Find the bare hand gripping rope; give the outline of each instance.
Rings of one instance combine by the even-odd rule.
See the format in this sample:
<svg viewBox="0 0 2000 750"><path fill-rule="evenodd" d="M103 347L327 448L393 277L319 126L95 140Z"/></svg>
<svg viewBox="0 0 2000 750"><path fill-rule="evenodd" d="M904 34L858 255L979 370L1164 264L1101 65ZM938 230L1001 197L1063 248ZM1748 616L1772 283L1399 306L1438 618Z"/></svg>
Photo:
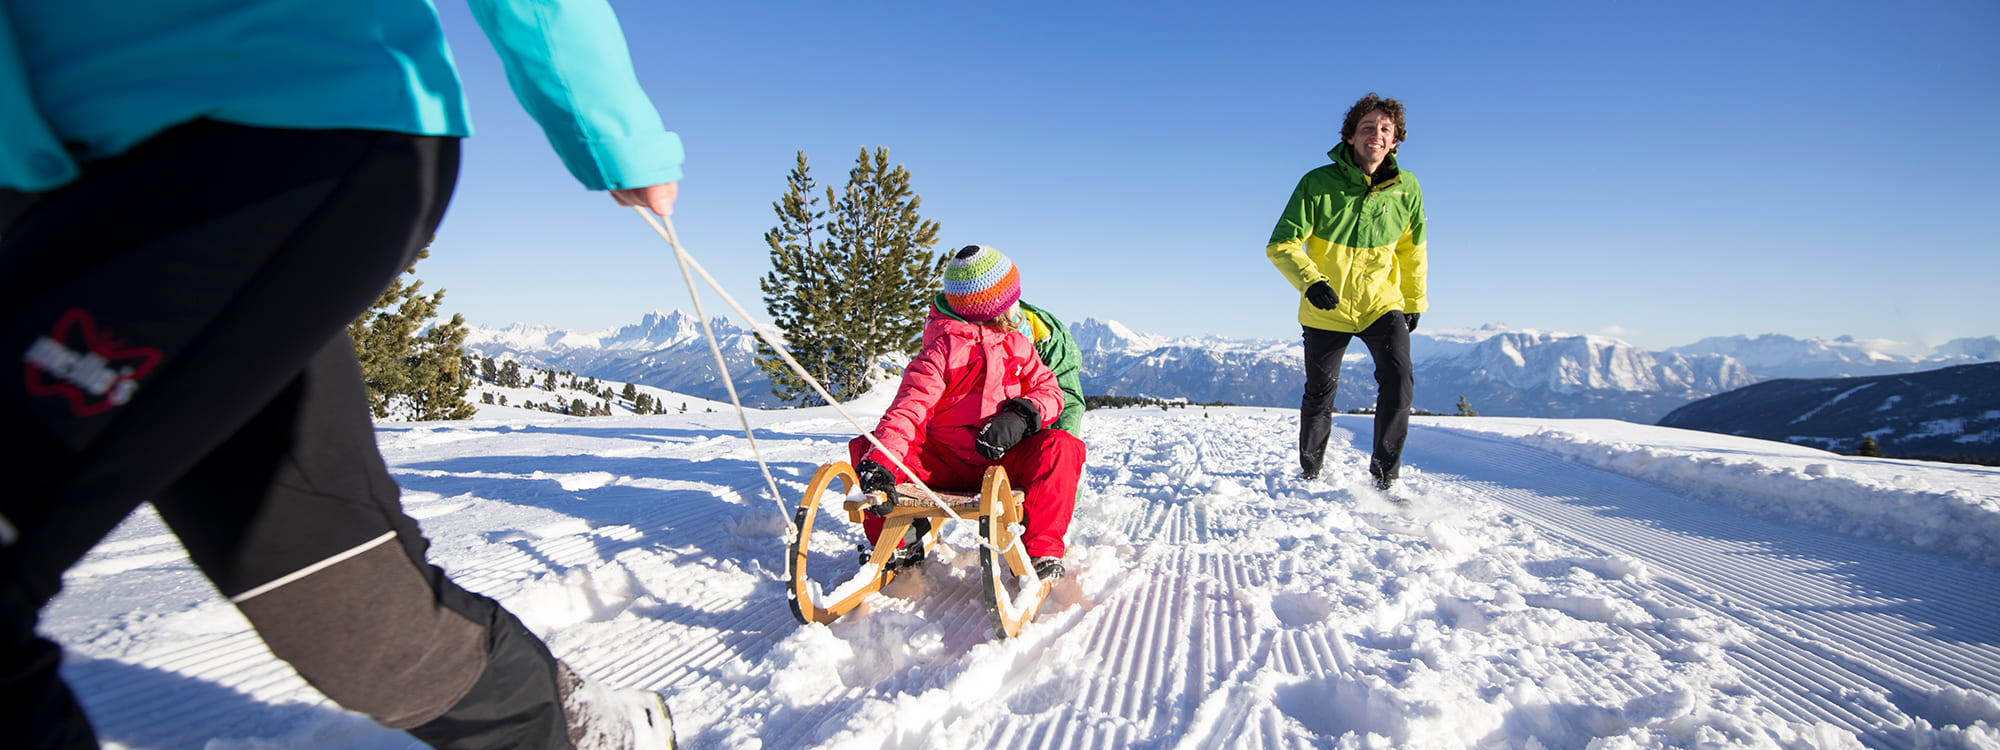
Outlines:
<svg viewBox="0 0 2000 750"><path fill-rule="evenodd" d="M644 207L632 206L634 210L674 251L719 371L767 484L791 535L795 536L798 532L784 506L781 493L759 449L703 307L690 268L704 280L794 372L802 378L826 403L830 405L922 491L924 496L954 520L967 520L954 512L947 503L924 483L857 420L808 372L796 361L785 347L762 325L755 323L747 311L730 296L682 246L674 232L670 218L657 217ZM981 539L980 545L1002 554L1006 552ZM1021 543L1017 537L1009 546Z"/></svg>

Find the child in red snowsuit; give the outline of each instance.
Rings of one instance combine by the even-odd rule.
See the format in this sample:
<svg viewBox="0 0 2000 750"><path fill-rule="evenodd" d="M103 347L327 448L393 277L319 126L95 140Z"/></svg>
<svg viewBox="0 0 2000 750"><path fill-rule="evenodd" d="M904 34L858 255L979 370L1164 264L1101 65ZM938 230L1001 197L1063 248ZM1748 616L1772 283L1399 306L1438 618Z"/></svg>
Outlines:
<svg viewBox="0 0 2000 750"><path fill-rule="evenodd" d="M1023 545L1041 579L1058 578L1085 455L1084 442L1065 431L1045 428L1056 421L1063 407L1063 392L1022 328L1019 275L1010 260L987 246L967 246L947 263L943 293L935 300L924 331L921 350L905 369L897 394L872 434L925 485L955 489L976 487L988 465L1004 466L1011 484L1025 493ZM850 442L850 453L864 492L885 491L907 478L863 436ZM874 542L884 522L871 514L863 520L869 539Z"/></svg>

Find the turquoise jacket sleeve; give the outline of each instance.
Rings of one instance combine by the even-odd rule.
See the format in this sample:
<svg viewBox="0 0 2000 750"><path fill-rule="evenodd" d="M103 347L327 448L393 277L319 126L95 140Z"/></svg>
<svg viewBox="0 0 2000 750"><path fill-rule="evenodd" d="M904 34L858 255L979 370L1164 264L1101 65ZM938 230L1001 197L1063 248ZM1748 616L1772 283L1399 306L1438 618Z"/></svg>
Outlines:
<svg viewBox="0 0 2000 750"><path fill-rule="evenodd" d="M0 9L0 114L0 163L0 187L35 192L51 189L75 178L78 168L48 124L41 119L24 64L16 51L13 28L7 13Z"/></svg>
<svg viewBox="0 0 2000 750"><path fill-rule="evenodd" d="M522 105L535 119L570 172L589 189L600 190L642 187L681 180L683 152L679 136L664 129L658 113L639 85L622 30L607 0L470 0L470 8L503 61L509 83Z"/></svg>

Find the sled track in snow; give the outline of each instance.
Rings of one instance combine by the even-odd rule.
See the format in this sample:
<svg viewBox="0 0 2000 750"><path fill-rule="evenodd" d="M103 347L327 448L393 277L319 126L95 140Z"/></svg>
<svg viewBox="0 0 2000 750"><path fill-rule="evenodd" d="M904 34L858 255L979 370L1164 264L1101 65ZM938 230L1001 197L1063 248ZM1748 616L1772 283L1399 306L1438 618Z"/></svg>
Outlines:
<svg viewBox="0 0 2000 750"><path fill-rule="evenodd" d="M1103 663L1095 664L1063 692L1067 700L1056 708L995 723L993 733L978 746L997 748L1115 749L1181 733L1206 695L1220 686L1214 676L1232 671L1224 665L1239 664L1263 647L1236 636L1248 631L1247 611L1231 599L1190 581L1217 574L1216 567L1231 565L1227 555L1174 551L1144 566L1132 585L1104 605L1073 621L1037 623L1042 627L1072 628L1069 633L1026 633L1023 638L1083 638L1082 652ZM1231 571L1230 575L1260 575L1254 572Z"/></svg>
<svg viewBox="0 0 2000 750"><path fill-rule="evenodd" d="M1611 554L1638 559L1657 571L1653 591L1671 598L1674 605L1704 610L1752 629L1755 637L1728 646L1724 653L1774 712L1796 722L1826 722L1856 733L1872 746L1912 747L1910 737L1880 732L1880 726L1909 726L1913 717L1939 724L1965 723L1940 697L1951 689L2000 694L2000 570L1840 534L1783 524L1736 512L1686 511L1701 501L1637 479L1572 463L1504 440L1427 429L1409 443L1423 454L1412 461L1430 479L1461 486L1504 505L1547 532ZM1635 637L1658 638L1644 629L1627 628Z"/></svg>

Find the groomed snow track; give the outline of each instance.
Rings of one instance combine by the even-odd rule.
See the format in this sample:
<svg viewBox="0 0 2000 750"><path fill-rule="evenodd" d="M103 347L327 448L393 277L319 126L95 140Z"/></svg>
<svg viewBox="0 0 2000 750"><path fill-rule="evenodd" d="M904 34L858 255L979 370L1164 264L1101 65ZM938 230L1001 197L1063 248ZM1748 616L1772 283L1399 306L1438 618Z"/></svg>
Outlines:
<svg viewBox="0 0 2000 750"><path fill-rule="evenodd" d="M1881 731L1916 716L1937 725L1966 723L1945 698L1954 690L2000 695L2000 570L1854 537L1733 513L1717 514L1692 499L1639 480L1570 463L1498 438L1430 429L1421 434L1418 461L1432 480L1462 486L1508 507L1546 531L1611 554L1642 560L1656 570L1657 591L1676 605L1703 609L1754 629L1757 637L1733 644L1725 653L1742 671L1749 688L1784 718L1805 723L1824 722L1852 731L1873 747L1918 747L1906 733Z"/></svg>
<svg viewBox="0 0 2000 750"><path fill-rule="evenodd" d="M752 593L648 584L643 603L550 646L588 675L668 693L689 746L1054 748L1311 748L1361 731L1407 746L1477 747L1533 736L1556 748L1628 732L1649 716L1698 715L1704 701L1742 701L1719 722L1726 739L1755 745L1759 727L1732 727L1729 717L1771 717L1806 734L1831 728L1873 747L1925 748L1931 727L1971 725L2000 700L2000 570L1860 538L1766 520L1498 437L1421 421L1409 440L1404 506L1362 488L1368 419L1339 417L1327 484L1296 480L1292 416L1280 410L1237 410L1170 419L1113 411L1096 416L1084 509L1079 512L1073 575L1017 640L995 640L979 597L976 556L947 556L903 578L833 628L797 625L783 600L783 543L761 544L744 519L771 514L754 471L722 470L673 491L713 501L646 508L617 524L484 546L447 567L469 589L505 594L527 583L638 554L741 571ZM246 712L303 725L345 722L246 631L184 638L138 664L74 657L64 672L92 710L104 739L133 748L202 748L211 738L237 736ZM777 690L788 654L887 631L929 644L877 666L858 656L839 679ZM1514 708L1466 719L1478 732L1454 736L1442 708L1407 701L1408 686L1428 678L1455 682L1416 691ZM493 473L398 470L399 482L440 495L493 492ZM171 554L176 546L155 525L111 542L121 553ZM1494 605L1490 588L1437 587L1445 579L1526 583L1524 600ZM808 471L829 442L798 449L790 474ZM1481 660L1479 649L1533 649L1533 670L1522 657ZM655 489L680 480L641 477Z"/></svg>

